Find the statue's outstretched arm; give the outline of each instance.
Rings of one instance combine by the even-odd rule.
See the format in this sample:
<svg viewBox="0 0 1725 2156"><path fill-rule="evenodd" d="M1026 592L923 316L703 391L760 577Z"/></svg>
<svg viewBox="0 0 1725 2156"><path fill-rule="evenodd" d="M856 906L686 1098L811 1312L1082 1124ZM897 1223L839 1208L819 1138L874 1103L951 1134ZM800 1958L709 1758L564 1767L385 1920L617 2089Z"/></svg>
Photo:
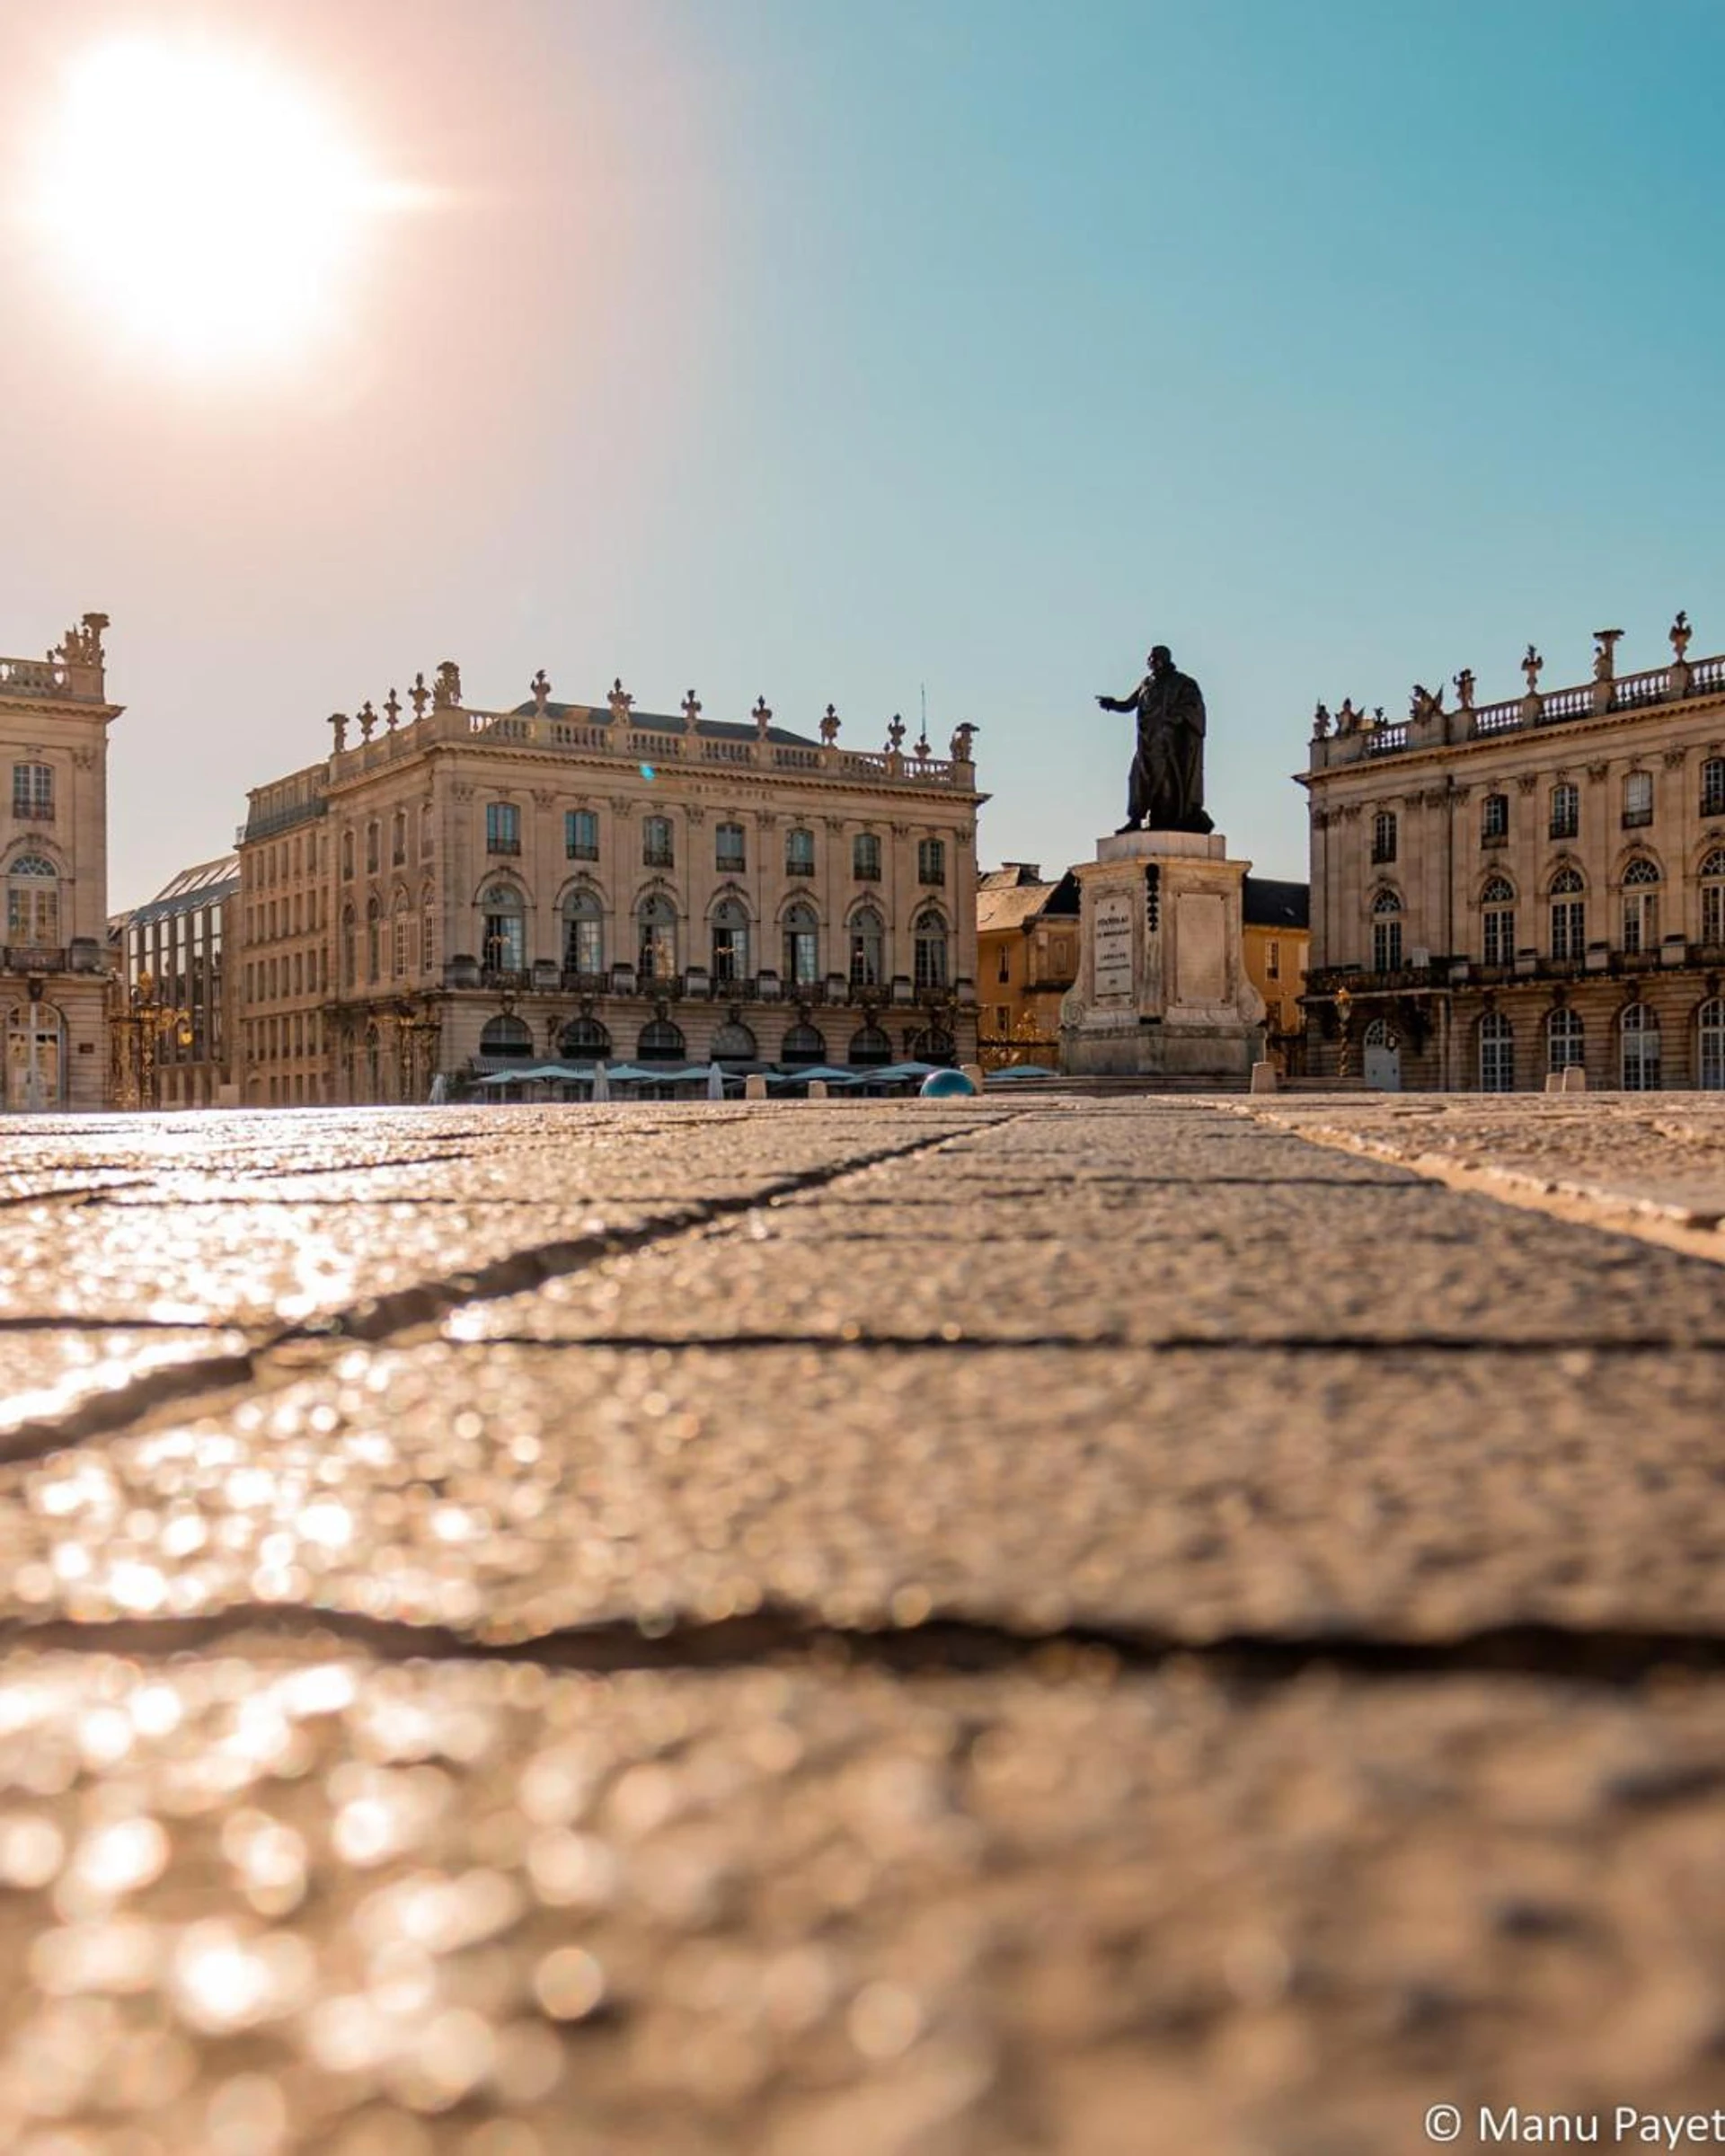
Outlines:
<svg viewBox="0 0 1725 2156"><path fill-rule="evenodd" d="M1137 696L1119 699L1100 694L1096 700L1100 706L1105 710L1117 712L1135 711L1137 707Z"/></svg>

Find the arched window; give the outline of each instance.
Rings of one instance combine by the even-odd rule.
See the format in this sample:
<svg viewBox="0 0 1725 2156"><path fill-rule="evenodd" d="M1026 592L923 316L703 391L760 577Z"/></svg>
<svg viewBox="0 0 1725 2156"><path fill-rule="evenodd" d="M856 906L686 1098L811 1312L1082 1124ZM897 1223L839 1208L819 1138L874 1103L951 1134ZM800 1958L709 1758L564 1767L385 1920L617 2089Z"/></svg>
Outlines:
<svg viewBox="0 0 1725 2156"><path fill-rule="evenodd" d="M1508 1092L1514 1090L1513 1029L1508 1017L1496 1011L1485 1012L1480 1023L1480 1088L1484 1092Z"/></svg>
<svg viewBox="0 0 1725 2156"><path fill-rule="evenodd" d="M748 1027L737 1021L730 1021L714 1029L710 1053L712 1061L721 1063L752 1062L757 1058L757 1048L755 1036Z"/></svg>
<svg viewBox="0 0 1725 2156"><path fill-rule="evenodd" d="M1701 940L1703 944L1715 947L1725 944L1725 849L1715 849L1703 860L1699 870L1701 902Z"/></svg>
<svg viewBox="0 0 1725 2156"><path fill-rule="evenodd" d="M1401 900L1393 890L1383 890L1374 899L1372 910L1373 969L1380 973L1398 970L1402 964L1402 929Z"/></svg>
<svg viewBox="0 0 1725 2156"><path fill-rule="evenodd" d="M54 863L41 855L26 853L15 857L8 868L6 908L7 942L22 945L53 946L59 942L58 872Z"/></svg>
<svg viewBox="0 0 1725 2156"><path fill-rule="evenodd" d="M1622 1087L1627 1091L1657 1091L1661 1087L1661 1042L1659 1018L1650 1006L1639 1003L1623 1011L1620 1023Z"/></svg>
<svg viewBox="0 0 1725 2156"><path fill-rule="evenodd" d="M1483 959L1486 966L1510 966L1514 957L1514 890L1508 880L1501 877L1493 877L1488 881L1482 895L1483 933Z"/></svg>
<svg viewBox="0 0 1725 2156"><path fill-rule="evenodd" d="M405 979L411 971L411 902L407 888L398 886L394 896L392 912L392 972L396 980Z"/></svg>
<svg viewBox="0 0 1725 2156"><path fill-rule="evenodd" d="M715 827L715 867L719 873L742 873L746 867L746 836L743 825L732 822L722 822Z"/></svg>
<svg viewBox="0 0 1725 2156"><path fill-rule="evenodd" d="M639 972L641 979L670 980L677 973L677 914L672 899L661 893L650 893L641 899L636 914L639 933Z"/></svg>
<svg viewBox="0 0 1725 2156"><path fill-rule="evenodd" d="M367 978L375 983L379 977L382 960L382 907L380 899L374 894L368 900L367 910Z"/></svg>
<svg viewBox="0 0 1725 2156"><path fill-rule="evenodd" d="M1547 835L1552 840L1573 839L1579 835L1579 787L1570 782L1561 782L1552 787Z"/></svg>
<svg viewBox="0 0 1725 2156"><path fill-rule="evenodd" d="M513 1014L503 1014L488 1021L482 1032L479 1051L482 1056L504 1059L526 1060L533 1055L533 1040L531 1028L526 1021Z"/></svg>
<svg viewBox="0 0 1725 2156"><path fill-rule="evenodd" d="M1556 1074L1570 1067L1580 1067L1584 1063L1584 1024L1579 1013L1567 1006L1552 1010L1546 1021L1547 1070Z"/></svg>
<svg viewBox="0 0 1725 2156"><path fill-rule="evenodd" d="M1651 952L1659 943L1659 889L1660 872L1656 863L1644 855L1630 861L1623 873L1623 924L1622 948L1626 954Z"/></svg>
<svg viewBox="0 0 1725 2156"><path fill-rule="evenodd" d="M668 868L674 865L674 847L672 825L669 818L662 816L651 816L642 818L642 865L653 868Z"/></svg>
<svg viewBox="0 0 1725 2156"><path fill-rule="evenodd" d="M880 879L881 870L880 841L877 834L864 832L855 835L853 843L853 868L854 879L877 881Z"/></svg>
<svg viewBox="0 0 1725 2156"><path fill-rule="evenodd" d="M643 1025L639 1034L636 1054L637 1060L642 1063L677 1064L686 1060L685 1040L682 1030L669 1020L655 1019Z"/></svg>
<svg viewBox="0 0 1725 2156"><path fill-rule="evenodd" d="M611 1039L607 1029L600 1021L590 1017L579 1017L565 1024L559 1038L559 1053L565 1058L605 1058L611 1053Z"/></svg>
<svg viewBox="0 0 1725 2156"><path fill-rule="evenodd" d="M482 897L481 964L485 972L511 975L524 970L526 966L525 906L521 891L510 882L500 881L486 887Z"/></svg>
<svg viewBox="0 0 1725 2156"><path fill-rule="evenodd" d="M783 976L788 983L801 985L814 984L818 976L818 921L812 906L800 900L788 907L783 916Z"/></svg>
<svg viewBox="0 0 1725 2156"><path fill-rule="evenodd" d="M1371 860L1374 864L1392 863L1397 860L1397 817L1394 812L1384 810L1376 813L1374 818Z"/></svg>
<svg viewBox="0 0 1725 2156"><path fill-rule="evenodd" d="M577 887L565 898L563 908L563 972L572 975L596 977L603 972L603 906L597 893L587 887Z"/></svg>
<svg viewBox="0 0 1725 2156"><path fill-rule="evenodd" d="M861 1029L853 1036L847 1054L847 1062L853 1066L874 1066L887 1065L893 1059L889 1038L882 1029L871 1025Z"/></svg>
<svg viewBox="0 0 1725 2156"><path fill-rule="evenodd" d="M811 830L799 827L787 831L785 844L785 874L792 878L809 878L815 874L814 835Z"/></svg>
<svg viewBox="0 0 1725 2156"><path fill-rule="evenodd" d="M786 1067L809 1066L826 1063L827 1050L824 1037L815 1027L806 1023L799 1023L787 1029L781 1047L779 1062Z"/></svg>
<svg viewBox="0 0 1725 2156"><path fill-rule="evenodd" d="M4 1074L4 1106L17 1112L53 1108L65 1098L65 1022L62 1013L50 1003L24 1002L12 1007L6 1016Z"/></svg>
<svg viewBox="0 0 1725 2156"><path fill-rule="evenodd" d="M1489 846L1507 841L1509 828L1509 798L1501 792L1486 795L1482 805L1482 844Z"/></svg>
<svg viewBox="0 0 1725 2156"><path fill-rule="evenodd" d="M1583 879L1578 871L1569 867L1559 870L1552 878L1549 888L1550 903L1551 953L1553 959L1581 962L1586 953L1586 908Z"/></svg>
<svg viewBox="0 0 1725 2156"><path fill-rule="evenodd" d="M344 906L341 918L341 976L343 988L352 989L356 985L357 972L357 940L355 911L351 903Z"/></svg>
<svg viewBox="0 0 1725 2156"><path fill-rule="evenodd" d="M749 923L748 912L739 900L729 897L715 906L712 916L712 979L716 983L740 983L749 976Z"/></svg>
<svg viewBox="0 0 1725 2156"><path fill-rule="evenodd" d="M436 906L434 887L429 882L421 888L420 902L420 966L422 973L429 976L435 970L437 962Z"/></svg>
<svg viewBox="0 0 1725 2156"><path fill-rule="evenodd" d="M860 906L852 916L849 928L849 980L853 986L880 986L884 974L884 931L880 915L871 906Z"/></svg>
<svg viewBox="0 0 1725 2156"><path fill-rule="evenodd" d="M1702 1090L1725 1090L1725 998L1714 997L1702 1003L1697 1012L1697 1083Z"/></svg>
<svg viewBox="0 0 1725 2156"><path fill-rule="evenodd" d="M927 906L916 916L914 925L914 979L917 987L941 989L947 986L949 979L949 939L946 921L937 907Z"/></svg>
<svg viewBox="0 0 1725 2156"><path fill-rule="evenodd" d="M912 1060L939 1065L952 1065L956 1059L954 1043L951 1036L941 1029L927 1029L914 1035L909 1043L909 1056Z"/></svg>

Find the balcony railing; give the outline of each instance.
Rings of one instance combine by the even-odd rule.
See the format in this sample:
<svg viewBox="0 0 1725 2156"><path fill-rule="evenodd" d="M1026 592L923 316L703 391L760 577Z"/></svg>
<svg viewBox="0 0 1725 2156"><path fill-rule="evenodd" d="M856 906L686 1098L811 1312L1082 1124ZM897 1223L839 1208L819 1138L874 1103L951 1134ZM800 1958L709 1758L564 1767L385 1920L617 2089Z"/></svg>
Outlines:
<svg viewBox="0 0 1725 2156"><path fill-rule="evenodd" d="M6 945L4 950L5 969L13 973L56 973L68 970L66 947L30 944Z"/></svg>
<svg viewBox="0 0 1725 2156"><path fill-rule="evenodd" d="M12 804L12 815L14 820L22 822L50 823L56 820L54 804L50 801L25 799L14 796Z"/></svg>

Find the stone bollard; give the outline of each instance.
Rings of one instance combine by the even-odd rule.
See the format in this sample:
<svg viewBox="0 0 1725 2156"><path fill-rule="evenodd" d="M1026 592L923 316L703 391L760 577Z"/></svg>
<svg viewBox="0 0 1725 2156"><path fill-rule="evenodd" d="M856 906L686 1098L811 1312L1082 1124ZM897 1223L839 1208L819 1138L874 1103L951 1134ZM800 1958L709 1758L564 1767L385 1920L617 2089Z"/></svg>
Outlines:
<svg viewBox="0 0 1725 2156"><path fill-rule="evenodd" d="M1268 1060L1261 1060L1253 1063L1251 1069L1250 1090L1252 1093L1273 1093L1278 1091L1278 1078L1275 1065Z"/></svg>
<svg viewBox="0 0 1725 2156"><path fill-rule="evenodd" d="M824 1080L809 1080L807 1088L807 1097L811 1100L824 1100L827 1098L829 1090L827 1082Z"/></svg>
<svg viewBox="0 0 1725 2156"><path fill-rule="evenodd" d="M765 1076L758 1073L747 1074L745 1079L744 1100L765 1100L769 1096Z"/></svg>
<svg viewBox="0 0 1725 2156"><path fill-rule="evenodd" d="M1585 1068L1579 1065L1572 1065L1566 1067L1562 1074L1563 1085L1562 1090L1566 1092L1585 1092L1587 1089L1587 1079Z"/></svg>
<svg viewBox="0 0 1725 2156"><path fill-rule="evenodd" d="M1558 1071L1546 1074L1544 1091L1548 1094L1559 1094L1565 1091L1565 1072Z"/></svg>

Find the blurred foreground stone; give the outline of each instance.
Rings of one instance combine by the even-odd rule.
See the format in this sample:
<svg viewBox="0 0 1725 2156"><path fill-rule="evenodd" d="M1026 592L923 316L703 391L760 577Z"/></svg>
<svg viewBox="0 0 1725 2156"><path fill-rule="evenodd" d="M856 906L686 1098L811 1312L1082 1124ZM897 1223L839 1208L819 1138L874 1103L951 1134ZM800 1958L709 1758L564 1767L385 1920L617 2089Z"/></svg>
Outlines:
<svg viewBox="0 0 1725 2156"><path fill-rule="evenodd" d="M0 2148L31 2156L1115 2156L1188 2149L1310 2156L1420 2148L1429 2105L1700 2111L1725 2075L1724 1272L1704 1253L1725 1178L1725 1118L1657 1097L1458 1103L1339 1100L320 1113L12 1126L0 1167ZM1516 1206L1413 1171L1454 1159L1516 1179Z"/></svg>

